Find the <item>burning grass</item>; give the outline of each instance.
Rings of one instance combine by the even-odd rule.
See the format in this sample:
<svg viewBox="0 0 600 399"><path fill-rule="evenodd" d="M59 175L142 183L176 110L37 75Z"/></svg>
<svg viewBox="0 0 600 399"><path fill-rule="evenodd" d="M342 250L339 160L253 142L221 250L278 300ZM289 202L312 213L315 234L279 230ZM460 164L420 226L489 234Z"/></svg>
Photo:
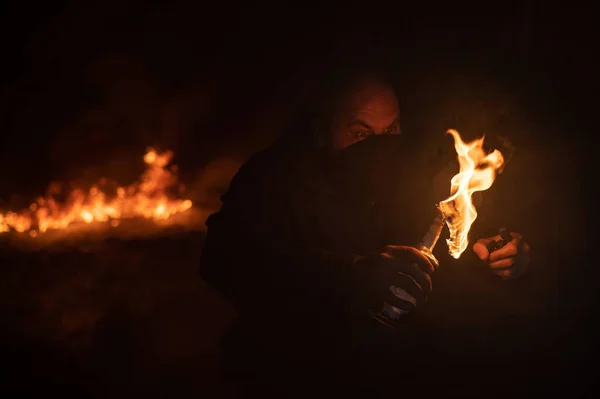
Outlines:
<svg viewBox="0 0 600 399"><path fill-rule="evenodd" d="M198 269L206 216L218 209L215 201L236 168L216 166L204 170L195 184L198 198L191 196L178 180L176 166L171 164L172 153L149 149L144 156L146 169L138 180L126 186L105 178L86 188L52 184L47 193L20 211L0 212L0 320L4 358L11 366L0 373L10 375L18 393L34 390L34 395L79 383L84 396L115 396L118 391L169 396L179 391L222 398L223 383L220 378L218 340L231 321L234 312L199 278ZM44 387L41 380L51 385Z"/></svg>
<svg viewBox="0 0 600 399"><path fill-rule="evenodd" d="M192 201L181 197L185 195L185 186L177 181L177 166L170 163L174 153L169 151L161 152L149 147L143 158L147 168L138 181L126 186L103 177L99 182L86 189L78 188L69 189L59 184L51 184L45 196L39 197L25 209L0 213L0 233L12 232L25 233L34 238L50 230L62 230L79 223L89 224L96 222L108 223L111 227L118 227L123 219L144 218L158 222L166 220L175 215L192 209Z"/></svg>

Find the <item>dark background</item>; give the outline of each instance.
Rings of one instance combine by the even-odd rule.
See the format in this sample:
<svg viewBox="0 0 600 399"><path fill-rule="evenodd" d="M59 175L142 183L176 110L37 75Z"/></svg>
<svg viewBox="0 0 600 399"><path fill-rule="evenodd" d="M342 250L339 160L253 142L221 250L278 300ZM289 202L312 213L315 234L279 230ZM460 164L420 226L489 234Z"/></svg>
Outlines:
<svg viewBox="0 0 600 399"><path fill-rule="evenodd" d="M591 122L597 93L593 14L588 8L530 1L459 7L455 4L356 3L339 7L297 8L285 3L238 7L228 3L143 2L106 0L101 2L14 3L4 6L0 28L2 59L0 86L0 205L5 207L40 194L51 180L80 178L95 179L104 174L128 182L141 172L139 158L149 144L174 150L183 181L199 191L213 190L201 181L207 170L224 170L211 185L224 185L239 164L254 152L271 144L295 107L316 88L326 69L368 59L381 59L397 74L403 113L403 131L426 136L431 149L450 144L442 133L451 126L472 136L492 130L509 136L519 150L535 159L520 184L540 187L536 195L553 230L543 251L558 251L544 289L561 326L563 360L570 365L565 381L586 385L596 369L581 363L590 356L593 336L588 317L596 298L593 275L594 263L584 256L593 233L585 189L594 183ZM58 384L56 376L80 372L83 363L92 369L82 386L119 386L120 378L141 389L160 379L168 393L174 385L197 393L219 391L217 338L232 317L232 311L201 281L187 290L180 283L193 280L203 233L165 238L151 244L169 266L166 272L144 242L111 242L120 260L107 261L106 248L75 256L71 249L53 255L11 252L3 258L4 285L11 288L3 294L7 346L14 349L3 368L16 370L10 380ZM65 335L65 310L83 299L90 302L73 319L89 320ZM164 291L142 317L145 300L134 296L132 286ZM105 263L135 265L128 271L109 272ZM102 294L78 293L84 280ZM118 300L106 299L106 292L120 286ZM39 309L54 301L53 317ZM174 255L187 245L196 248L188 255ZM119 347L130 350L128 366ZM18 295L40 298L25 303ZM22 359L37 359L35 368ZM153 363L150 372L139 365Z"/></svg>

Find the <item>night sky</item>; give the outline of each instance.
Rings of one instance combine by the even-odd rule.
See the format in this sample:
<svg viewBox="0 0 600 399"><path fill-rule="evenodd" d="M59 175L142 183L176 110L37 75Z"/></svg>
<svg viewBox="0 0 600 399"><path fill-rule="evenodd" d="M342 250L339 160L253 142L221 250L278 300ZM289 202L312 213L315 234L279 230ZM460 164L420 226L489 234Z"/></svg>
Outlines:
<svg viewBox="0 0 600 399"><path fill-rule="evenodd" d="M585 10L553 8L528 1L513 7L506 4L479 9L452 5L428 7L359 4L340 8L297 9L283 4L258 7L238 7L217 3L206 7L178 2L158 3L102 1L83 4L43 5L30 6L18 2L3 13L2 40L3 54L1 96L2 105L3 159L21 160L23 179L44 181L64 175L68 169L101 162L119 147L139 151L153 143L172 148L184 159L205 160L240 147L243 156L270 143L278 127L305 92L313 88L328 64L337 66L371 58L385 59L403 83L401 97L407 118L421 111L423 116L416 124L423 126L423 119L443 119L448 112L459 118L449 104L455 102L483 103L478 109L470 109L462 119L475 119L482 110L497 107L501 94L519 98L520 104L511 104L514 112L526 108L527 118L546 119L549 112L560 111L553 122L574 127L569 108L584 93L593 69L591 44L592 24ZM480 127L483 131L495 127L488 121Z"/></svg>
<svg viewBox="0 0 600 399"><path fill-rule="evenodd" d="M156 2L107 0L100 2L16 2L3 8L0 25L1 70L0 87L0 206L15 203L42 193L49 181L83 177L95 180L105 174L127 181L139 175L140 158L148 145L174 150L183 181L191 185L207 164L226 157L240 164L253 153L270 145L298 106L317 89L327 70L357 61L376 59L394 71L399 84L404 132L419 132L431 142L431 149L450 144L442 134L449 127L474 135L493 130L509 135L517 147L541 155L547 162L539 166L565 186L559 195L568 208L580 212L585 209L584 182L592 159L585 156L590 148L589 133L597 95L593 14L589 9L545 4L535 1L486 3L478 7L460 7L453 2L429 4L363 2L339 7L296 8L286 2L260 6L237 6L228 2ZM591 273L586 262L572 261L582 268L559 273L576 293ZM569 239L590 234L589 221L574 212L562 234ZM584 242L565 242L565 247L579 252L588 248ZM595 298L594 289L586 289L588 302Z"/></svg>

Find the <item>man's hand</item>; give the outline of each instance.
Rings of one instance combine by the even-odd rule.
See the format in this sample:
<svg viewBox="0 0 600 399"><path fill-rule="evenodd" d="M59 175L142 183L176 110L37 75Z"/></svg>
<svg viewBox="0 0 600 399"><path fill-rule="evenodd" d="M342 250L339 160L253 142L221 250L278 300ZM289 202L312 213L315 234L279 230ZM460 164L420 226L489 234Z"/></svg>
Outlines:
<svg viewBox="0 0 600 399"><path fill-rule="evenodd" d="M496 241L502 239L499 235L491 237L479 239L473 246L473 250L478 257L487 264L491 271L505 280L514 279L528 272L530 260L530 250L529 246L523 239L521 234L511 232L512 240L507 244L501 248L490 253L488 246L492 241Z"/></svg>
<svg viewBox="0 0 600 399"><path fill-rule="evenodd" d="M431 280L429 276L435 268L428 258L415 248L407 246L386 246L381 250L369 256L358 258L354 264L357 288L366 306L372 309L382 308L384 302L408 312L412 312L419 302L424 300L427 294L432 291Z"/></svg>

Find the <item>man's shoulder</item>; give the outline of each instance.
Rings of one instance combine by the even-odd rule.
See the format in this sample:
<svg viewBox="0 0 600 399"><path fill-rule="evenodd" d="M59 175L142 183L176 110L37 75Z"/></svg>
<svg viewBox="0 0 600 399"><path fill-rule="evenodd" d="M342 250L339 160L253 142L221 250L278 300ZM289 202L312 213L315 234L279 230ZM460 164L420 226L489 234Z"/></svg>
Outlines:
<svg viewBox="0 0 600 399"><path fill-rule="evenodd" d="M261 180L279 177L290 177L294 175L302 174L303 170L307 169L307 165L312 163L310 154L298 152L277 145L273 145L250 156L240 169L237 175L241 178L260 178Z"/></svg>
<svg viewBox="0 0 600 399"><path fill-rule="evenodd" d="M276 191L282 189L290 179L297 180L291 177L294 175L295 163L293 156L277 147L273 146L256 153L249 157L242 165L231 181L228 192L250 192Z"/></svg>
<svg viewBox="0 0 600 399"><path fill-rule="evenodd" d="M269 168L280 163L285 160L284 154L280 149L275 146L271 146L255 153L249 157L243 165L242 168L250 169L251 168Z"/></svg>
<svg viewBox="0 0 600 399"><path fill-rule="evenodd" d="M264 179L270 176L272 177L278 174L288 167L289 161L281 151L274 147L269 147L250 156L243 164L240 168L235 178L257 178Z"/></svg>

